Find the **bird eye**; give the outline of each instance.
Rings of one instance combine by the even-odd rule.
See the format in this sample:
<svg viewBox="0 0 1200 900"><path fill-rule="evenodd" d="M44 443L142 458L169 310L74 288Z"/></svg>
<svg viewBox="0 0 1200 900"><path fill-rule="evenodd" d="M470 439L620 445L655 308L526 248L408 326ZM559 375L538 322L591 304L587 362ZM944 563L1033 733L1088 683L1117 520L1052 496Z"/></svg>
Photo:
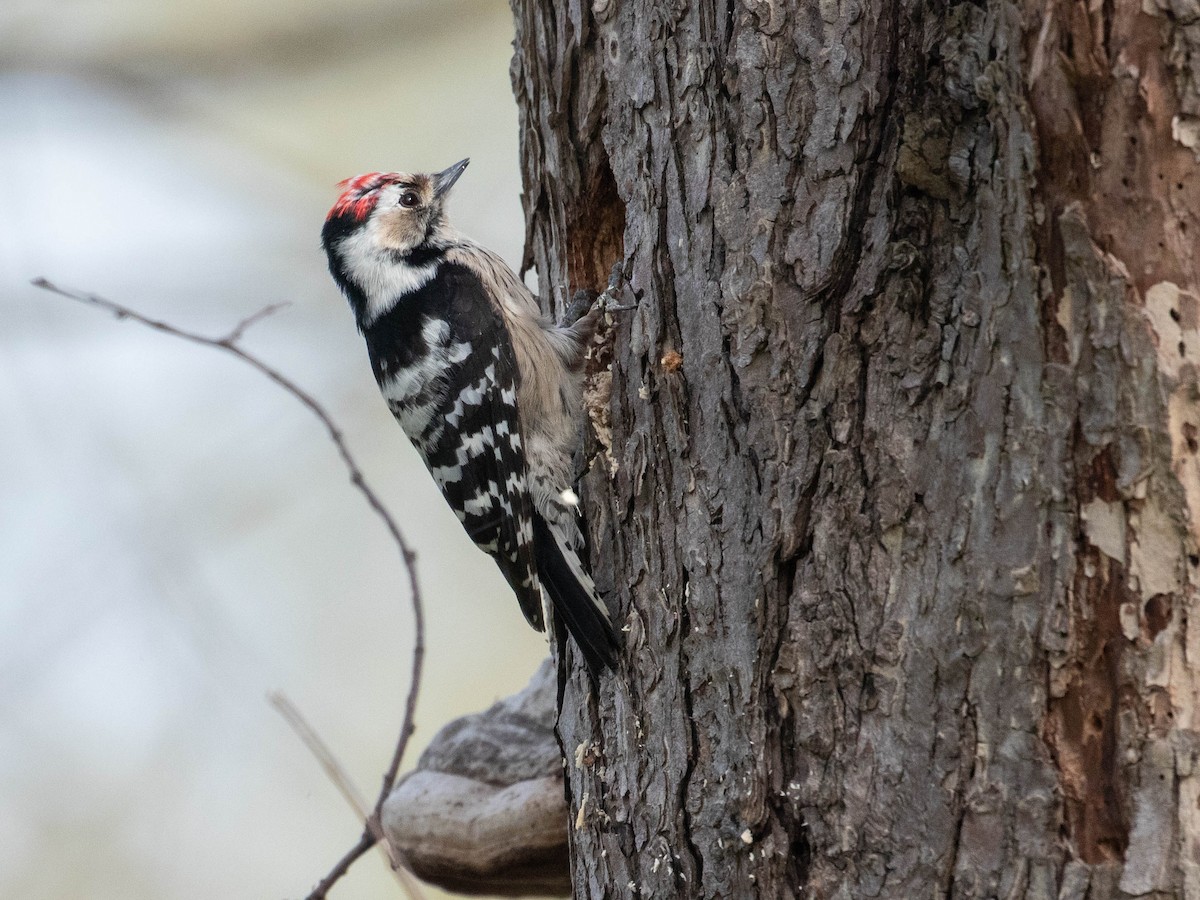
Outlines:
<svg viewBox="0 0 1200 900"><path fill-rule="evenodd" d="M407 208L413 208L420 205L420 197L415 191L406 191L400 196L399 201L401 205Z"/></svg>

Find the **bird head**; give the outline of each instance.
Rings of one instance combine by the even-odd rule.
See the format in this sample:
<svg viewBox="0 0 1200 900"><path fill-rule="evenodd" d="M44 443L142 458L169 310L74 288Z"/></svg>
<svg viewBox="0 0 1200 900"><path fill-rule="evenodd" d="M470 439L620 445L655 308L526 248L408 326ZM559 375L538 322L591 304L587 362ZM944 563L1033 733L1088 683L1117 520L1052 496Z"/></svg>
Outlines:
<svg viewBox="0 0 1200 900"><path fill-rule="evenodd" d="M434 174L370 173L353 177L338 184L343 190L326 217L327 231L334 230L344 237L345 232L367 228L377 248L404 254L436 239L438 227L444 225L444 211L450 190L469 164L469 159L465 159L442 171Z"/></svg>
<svg viewBox="0 0 1200 900"><path fill-rule="evenodd" d="M433 174L372 173L356 176L340 183L342 193L328 213L322 233L322 242L328 257L331 272L358 312L395 298L381 297L380 293L394 292L396 284L405 284L404 271L421 271L452 241L454 232L446 220L445 210L450 190L467 167L470 159L464 159L444 170Z"/></svg>

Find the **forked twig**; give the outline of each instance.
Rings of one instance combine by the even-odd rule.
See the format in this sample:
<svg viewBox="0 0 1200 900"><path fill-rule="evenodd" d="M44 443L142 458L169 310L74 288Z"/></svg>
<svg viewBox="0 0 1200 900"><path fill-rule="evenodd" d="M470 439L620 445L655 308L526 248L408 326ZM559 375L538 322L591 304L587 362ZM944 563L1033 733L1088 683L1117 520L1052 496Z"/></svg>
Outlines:
<svg viewBox="0 0 1200 900"><path fill-rule="evenodd" d="M221 341L232 344L239 340L251 326L280 310L290 305L289 303L277 303L268 305L247 317L237 324L233 330Z"/></svg>
<svg viewBox="0 0 1200 900"><path fill-rule="evenodd" d="M391 515L375 492L367 483L340 430L326 411L313 397L280 372L238 346L237 342L249 327L277 310L279 306L268 307L244 319L224 338L211 338L144 315L132 309L97 295L63 288L44 278L35 278L32 285L72 300L108 311L120 319L132 320L152 329L197 344L225 351L260 372L305 406L321 423L338 452L354 486L384 523L398 548L409 579L414 630L411 677L400 734L373 811L366 817L367 827L359 841L334 867L305 900L323 900L330 888L349 868L353 863L377 842L380 831L379 819L382 806L393 786L409 740L415 728L415 711L420 689L425 650L425 615L416 570L416 556Z"/></svg>

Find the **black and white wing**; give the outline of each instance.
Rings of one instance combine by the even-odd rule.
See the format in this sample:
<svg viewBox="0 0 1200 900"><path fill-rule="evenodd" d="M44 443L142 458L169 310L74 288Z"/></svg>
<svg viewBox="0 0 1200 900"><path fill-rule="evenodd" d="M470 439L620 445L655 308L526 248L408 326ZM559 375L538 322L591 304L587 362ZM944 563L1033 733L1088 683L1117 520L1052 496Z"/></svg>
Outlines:
<svg viewBox="0 0 1200 900"><path fill-rule="evenodd" d="M390 408L421 455L446 500L475 544L492 556L517 596L525 617L538 631L545 628L541 591L544 587L557 615L575 639L593 673L614 664L616 643L609 617L578 554L581 537L569 511L548 509L544 518L534 498L518 406L521 372L502 313L494 306L477 274L465 267L445 261L433 282L407 296L401 305L365 332L377 379Z"/></svg>
<svg viewBox="0 0 1200 900"><path fill-rule="evenodd" d="M446 306L448 328L444 338L454 363L445 370L441 392L441 409L434 411L425 434L413 439L439 489L476 545L493 557L516 595L526 618L538 631L544 628L533 532L534 511L529 491L517 406L517 367L510 342L501 339L489 347L480 345L484 336L504 335L503 323L482 296L474 296L480 289L474 276L449 266L439 279Z"/></svg>

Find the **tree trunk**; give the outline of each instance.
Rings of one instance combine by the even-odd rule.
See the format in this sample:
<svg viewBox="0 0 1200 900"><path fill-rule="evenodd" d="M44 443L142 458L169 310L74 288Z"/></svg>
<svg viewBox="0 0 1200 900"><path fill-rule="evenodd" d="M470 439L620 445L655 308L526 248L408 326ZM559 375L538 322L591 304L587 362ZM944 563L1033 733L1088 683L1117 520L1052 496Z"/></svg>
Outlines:
<svg viewBox="0 0 1200 900"><path fill-rule="evenodd" d="M528 258L554 308L575 288L603 289L612 263L625 259L636 310L615 314L612 357L590 379L591 430L582 489L597 580L626 631L621 669L592 692L576 661L558 724L567 756L576 897L1047 898L1200 897L1200 735L1197 731L1200 480L1200 175L1200 7L1195 0L929 4L907 0L689 2L513 0L517 29L514 83L520 108Z"/></svg>

